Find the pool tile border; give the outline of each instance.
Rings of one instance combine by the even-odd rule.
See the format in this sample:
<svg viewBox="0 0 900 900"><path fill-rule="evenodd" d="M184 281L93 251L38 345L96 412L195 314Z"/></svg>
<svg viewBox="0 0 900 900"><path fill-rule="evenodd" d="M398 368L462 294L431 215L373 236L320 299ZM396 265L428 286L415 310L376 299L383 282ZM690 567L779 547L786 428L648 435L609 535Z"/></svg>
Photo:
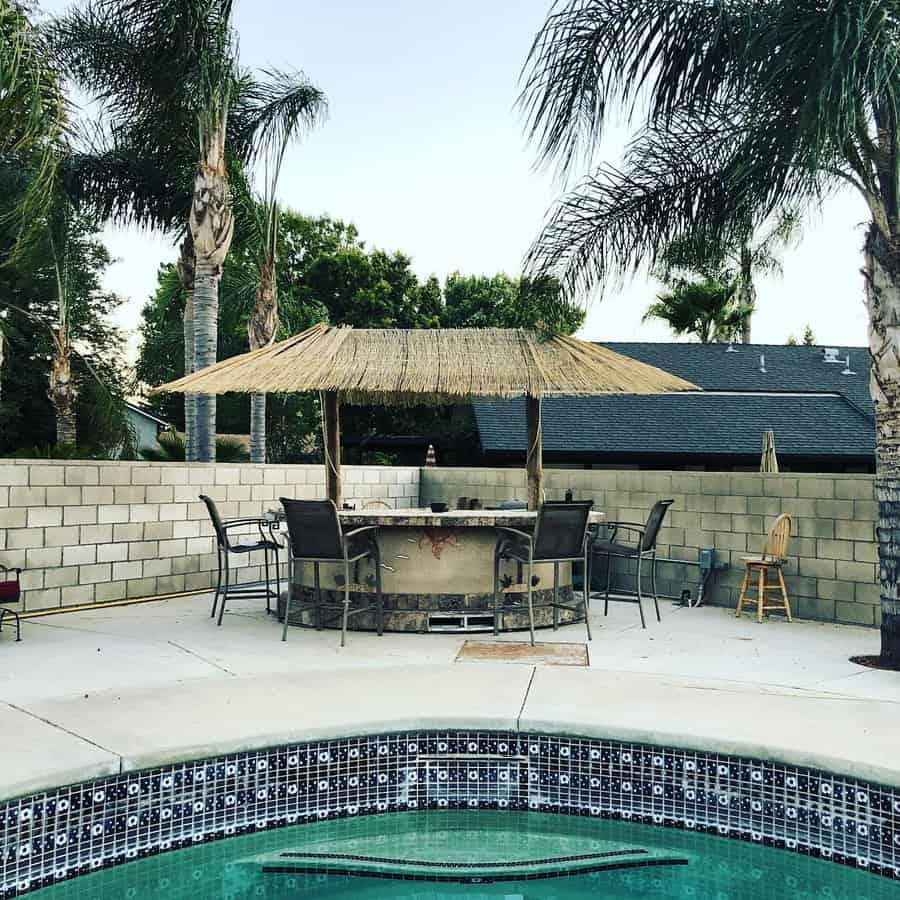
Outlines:
<svg viewBox="0 0 900 900"><path fill-rule="evenodd" d="M704 832L780 848L900 879L900 790L845 776L760 759L605 739L490 731L454 730L404 732L302 743L214 757L111 776L30 795L0 805L0 898L11 898L101 868L207 841L273 828L351 816L422 809L473 808L527 810L626 820Z"/></svg>

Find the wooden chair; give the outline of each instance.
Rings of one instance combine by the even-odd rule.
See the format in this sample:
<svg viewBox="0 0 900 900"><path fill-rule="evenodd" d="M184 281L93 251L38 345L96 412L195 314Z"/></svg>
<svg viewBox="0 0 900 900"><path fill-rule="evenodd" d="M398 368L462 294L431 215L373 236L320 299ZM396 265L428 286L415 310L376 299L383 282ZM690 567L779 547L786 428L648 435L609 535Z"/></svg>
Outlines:
<svg viewBox="0 0 900 900"><path fill-rule="evenodd" d="M783 565L786 560L791 530L791 517L787 514L781 514L776 519L768 533L762 556L742 558L746 569L736 610L736 617L741 615L744 603L756 604L758 621L762 622L763 616L770 610L783 610L788 621L792 621L791 610L782 569ZM780 602L776 597L770 602L765 601L767 592L781 592ZM747 596L753 582L756 586L756 597ZM769 578L770 572L774 573L777 579L770 582Z"/></svg>

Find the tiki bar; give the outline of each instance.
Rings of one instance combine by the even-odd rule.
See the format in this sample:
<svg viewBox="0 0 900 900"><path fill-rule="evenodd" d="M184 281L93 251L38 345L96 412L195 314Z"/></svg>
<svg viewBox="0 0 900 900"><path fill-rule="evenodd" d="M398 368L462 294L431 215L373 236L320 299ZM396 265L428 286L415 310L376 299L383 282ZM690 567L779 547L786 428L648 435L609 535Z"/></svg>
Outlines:
<svg viewBox="0 0 900 900"><path fill-rule="evenodd" d="M697 389L687 381L599 346L567 336L544 337L521 329L358 329L320 324L294 337L224 361L155 390L196 394L318 392L321 399L327 499L334 503L344 532L377 527L378 560L357 562L349 572L351 604L362 613L354 618L353 628L425 632L495 625L495 577L511 610L497 617L498 631L528 627L528 617L518 603L528 588L520 561L503 560L495 574L495 552L499 527L532 531L543 499L541 400L546 395L650 394ZM525 396L527 413L526 496L520 504L512 498L497 509L431 509L342 509L340 414L342 405L406 405L457 403L476 398L505 398ZM563 598L572 594L572 563L535 563L530 584L535 597L535 626L564 624L572 618L541 606L544 596L556 592ZM343 595L346 577L339 561L291 566L291 593L329 591ZM318 618L316 608L291 603L290 623L331 627L341 623ZM377 612L365 600L380 588L382 602ZM603 510L591 510L590 522L602 522Z"/></svg>

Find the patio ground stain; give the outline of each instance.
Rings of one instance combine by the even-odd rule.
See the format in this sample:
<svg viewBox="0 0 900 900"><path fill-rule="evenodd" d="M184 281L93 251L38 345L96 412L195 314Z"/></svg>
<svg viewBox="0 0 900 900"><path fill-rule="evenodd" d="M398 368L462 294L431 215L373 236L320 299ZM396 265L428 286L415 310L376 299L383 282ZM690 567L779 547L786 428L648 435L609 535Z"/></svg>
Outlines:
<svg viewBox="0 0 900 900"><path fill-rule="evenodd" d="M527 665L570 666L588 667L588 653L586 645L573 643L538 643L533 646L524 642L488 641L466 640L456 658L456 662L500 662Z"/></svg>

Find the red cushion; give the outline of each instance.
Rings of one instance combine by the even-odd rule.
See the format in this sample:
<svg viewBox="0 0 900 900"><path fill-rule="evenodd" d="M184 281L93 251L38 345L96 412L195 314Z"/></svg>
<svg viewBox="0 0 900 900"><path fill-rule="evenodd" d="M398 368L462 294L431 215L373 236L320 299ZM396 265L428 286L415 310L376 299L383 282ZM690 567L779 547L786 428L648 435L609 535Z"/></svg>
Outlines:
<svg viewBox="0 0 900 900"><path fill-rule="evenodd" d="M0 582L0 604L5 603L17 603L20 598L20 587L18 581L12 580Z"/></svg>

